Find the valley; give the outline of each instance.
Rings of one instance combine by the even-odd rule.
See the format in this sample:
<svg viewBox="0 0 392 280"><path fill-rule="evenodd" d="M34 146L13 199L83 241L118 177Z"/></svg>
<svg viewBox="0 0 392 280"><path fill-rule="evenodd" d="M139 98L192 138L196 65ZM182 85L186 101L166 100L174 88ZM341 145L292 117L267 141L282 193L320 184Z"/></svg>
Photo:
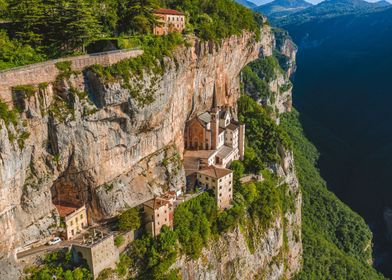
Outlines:
<svg viewBox="0 0 392 280"><path fill-rule="evenodd" d="M389 69L392 62L392 58L389 53L392 46L392 9L365 15L348 15L331 19L312 21L306 23L285 25L295 42L299 45L298 64L294 85L294 102L301 114L301 120L310 139L315 143L321 154L319 165L321 173L328 183L329 188L351 207L363 216L374 233L375 251L375 266L388 276L392 275L391 265L392 261L391 256L392 249L387 240L387 230L383 215L385 210L392 202L392 192L390 186L392 179L390 169L392 164L391 157L392 132L390 128L391 115L390 104L392 100Z"/></svg>

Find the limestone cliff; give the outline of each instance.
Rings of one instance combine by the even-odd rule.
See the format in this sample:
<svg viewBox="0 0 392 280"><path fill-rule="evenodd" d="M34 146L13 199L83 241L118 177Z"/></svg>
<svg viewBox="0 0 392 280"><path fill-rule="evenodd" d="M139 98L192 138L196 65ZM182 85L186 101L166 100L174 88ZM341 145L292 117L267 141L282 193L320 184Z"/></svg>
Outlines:
<svg viewBox="0 0 392 280"><path fill-rule="evenodd" d="M87 205L90 218L94 223L114 216L127 207L133 207L168 189L177 189L184 185L184 170L181 162L183 147L183 134L186 120L198 113L211 109L214 92L217 97L218 105L235 105L240 93L239 73L245 65L261 56L265 57L273 54L274 36L269 26L265 25L262 30L261 40L257 42L252 34L246 33L226 39L219 45L202 42L192 38L189 46L180 47L175 51L173 59L166 58L163 75L154 75L146 72L142 82L134 79L141 94L153 96L148 104L142 104L117 80L106 80L89 69L79 72L61 73L55 82L36 84L28 88L20 89L14 103L21 113L17 126L0 120L0 278L15 279L18 275L14 261L16 250L41 241L50 236L59 224L59 216L52 202L64 199ZM273 227L254 242L258 245L254 253L247 250L243 236L239 229L225 236L211 249L204 252L210 260L212 267L197 262L191 263L183 260L182 273L184 278L195 279L225 279L230 275L246 278L264 273L269 280L292 275L300 266L301 250L300 223L300 208L301 198L294 174L290 154L282 158L287 158L287 165L277 166L275 170L281 172L283 180L287 180L296 202L296 211L276 219ZM289 249L282 258L283 236L287 236ZM289 107L276 105L278 112L286 111ZM228 239L235 243L236 247L228 246ZM272 268L266 273L266 267Z"/></svg>
<svg viewBox="0 0 392 280"><path fill-rule="evenodd" d="M290 79L295 72L296 68L296 56L298 49L286 31L279 29L274 29L275 41L275 47L274 56L278 59L281 69L276 69L276 78L269 83L270 91L274 93L274 97L269 100L269 105L272 106L277 114L278 119L279 121L279 114L286 112L292 111L292 84Z"/></svg>
<svg viewBox="0 0 392 280"><path fill-rule="evenodd" d="M22 248L48 237L58 224L58 215L51 198L64 199L87 204L90 217L96 221L114 216L124 208L142 203L165 189L181 187L184 183L183 169L177 160L183 149L183 133L186 120L192 115L210 109L214 91L217 95L219 105L235 104L240 92L239 73L246 64L258 57L260 51L265 55L272 54L273 37L269 27L264 26L260 42L255 42L253 35L246 33L226 39L218 46L212 43L203 43L193 38L190 46L177 49L172 60L166 59L164 75L158 77L145 75L144 87L154 92L154 101L147 105L140 105L118 81L105 81L89 70L77 73L64 73L56 82L35 85L35 90L20 90L20 98L14 101L21 112L18 125L8 124L0 119L0 258L4 273L17 248ZM165 167L161 162L170 162Z"/></svg>

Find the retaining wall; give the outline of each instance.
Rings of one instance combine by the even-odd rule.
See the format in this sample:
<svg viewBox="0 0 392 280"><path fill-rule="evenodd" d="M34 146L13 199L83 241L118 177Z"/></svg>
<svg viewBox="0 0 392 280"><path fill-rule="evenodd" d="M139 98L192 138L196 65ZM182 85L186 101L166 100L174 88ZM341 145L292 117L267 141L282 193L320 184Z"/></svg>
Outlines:
<svg viewBox="0 0 392 280"><path fill-rule="evenodd" d="M138 56L144 53L142 49L130 49L128 50L121 50L87 55L58 59L34 64L0 71L0 99L8 103L12 103L12 88L19 85L37 85L41 83L47 83L54 82L60 71L55 67L56 62L71 61L72 63L72 70L77 71L81 71L87 67L97 64L108 66L116 63L122 60Z"/></svg>

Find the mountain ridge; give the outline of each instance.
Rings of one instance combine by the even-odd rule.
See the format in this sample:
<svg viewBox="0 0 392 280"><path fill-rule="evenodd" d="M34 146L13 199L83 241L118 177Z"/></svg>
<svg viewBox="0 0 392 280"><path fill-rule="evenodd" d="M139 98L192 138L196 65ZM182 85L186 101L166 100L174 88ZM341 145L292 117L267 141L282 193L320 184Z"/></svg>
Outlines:
<svg viewBox="0 0 392 280"><path fill-rule="evenodd" d="M246 0L236 0L236 2L248 8L253 9L259 6L256 5L256 4L250 1Z"/></svg>
<svg viewBox="0 0 392 280"><path fill-rule="evenodd" d="M269 17L276 18L284 17L289 15L290 14L300 11L313 6L312 4L304 0L275 0L275 1L262 5L254 9L254 11L263 13L264 14Z"/></svg>
<svg viewBox="0 0 392 280"><path fill-rule="evenodd" d="M327 0L318 4L288 15L286 17L279 19L275 19L275 23L280 26L285 26L295 24L299 25L313 20L321 20L343 16L347 15L372 13L382 11L386 9L389 9L392 5L385 1L386 0L382 1L373 3L367 2L363 0Z"/></svg>

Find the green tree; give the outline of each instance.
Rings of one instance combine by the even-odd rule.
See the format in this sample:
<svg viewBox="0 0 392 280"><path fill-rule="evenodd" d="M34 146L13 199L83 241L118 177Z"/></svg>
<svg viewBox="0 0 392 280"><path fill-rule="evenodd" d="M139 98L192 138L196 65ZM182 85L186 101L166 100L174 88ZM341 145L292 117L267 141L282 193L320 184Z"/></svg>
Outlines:
<svg viewBox="0 0 392 280"><path fill-rule="evenodd" d="M99 23L97 19L93 14L93 11L84 0L69 0L68 6L66 10L66 20L67 22L65 26L66 34L65 32L66 37L65 38L68 45L72 50L81 49L84 53L84 49L87 44L101 36L102 27Z"/></svg>
<svg viewBox="0 0 392 280"><path fill-rule="evenodd" d="M132 0L128 1L121 1L120 10L121 16L120 27L120 31L128 33L141 33L143 34L150 33L154 24L156 24L157 20L153 13L153 11L159 7L159 4L157 0Z"/></svg>
<svg viewBox="0 0 392 280"><path fill-rule="evenodd" d="M119 19L118 10L120 1L116 0L86 0L89 5L93 10L93 14L97 19L102 27L105 34L111 35L116 34L117 30L117 24Z"/></svg>
<svg viewBox="0 0 392 280"><path fill-rule="evenodd" d="M1 20L6 18L7 12L8 2L5 0L0 0L0 23L1 21Z"/></svg>
<svg viewBox="0 0 392 280"><path fill-rule="evenodd" d="M17 40L10 40L10 39L4 30L0 30L0 50L1 48L0 57L0 70L12 67L38 62L43 60L44 56L36 52L32 47L21 42Z"/></svg>
<svg viewBox="0 0 392 280"><path fill-rule="evenodd" d="M123 231L127 231L134 230L139 228L141 224L141 220L139 211L135 208L131 208L124 212L119 216L118 222L118 226L119 230Z"/></svg>
<svg viewBox="0 0 392 280"><path fill-rule="evenodd" d="M8 0L8 14L14 25L15 33L17 37L24 42L29 44L38 45L42 42L43 36L42 31L46 25L45 20L44 13L44 5L42 0Z"/></svg>

